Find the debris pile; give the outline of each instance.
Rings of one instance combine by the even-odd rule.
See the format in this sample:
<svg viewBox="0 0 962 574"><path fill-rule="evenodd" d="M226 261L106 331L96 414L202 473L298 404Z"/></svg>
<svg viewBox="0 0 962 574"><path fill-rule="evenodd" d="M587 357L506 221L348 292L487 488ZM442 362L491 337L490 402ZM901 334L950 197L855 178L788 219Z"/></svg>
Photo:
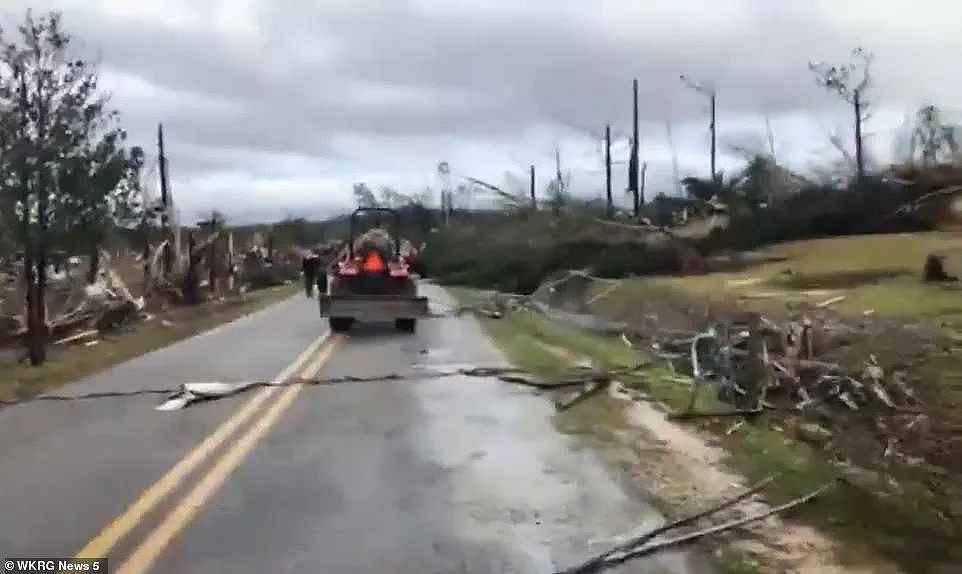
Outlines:
<svg viewBox="0 0 962 574"><path fill-rule="evenodd" d="M96 263L99 269L93 282L89 282L88 267L81 257L57 257L48 269L46 299L48 312L47 336L52 345L82 344L95 345L103 333L141 321L154 319L150 312L188 303L197 303L231 294L242 294L250 290L289 283L300 275L300 264L289 257L269 259L252 252L237 265L233 256L232 236L216 230L197 241L189 241L189 264L185 253L178 254L170 241L165 240L142 254L118 253L116 262L106 250L101 250ZM24 340L27 329L22 310L24 298L22 261L14 259L0 262L0 346L16 346ZM127 282L133 276L140 294L134 295L118 270L127 272ZM216 243L225 237L227 249L219 248ZM216 289L210 284L216 280Z"/></svg>
<svg viewBox="0 0 962 574"><path fill-rule="evenodd" d="M752 312L735 312L700 330L668 328L660 325L658 314L645 315L644 320L618 332L623 343L669 367L668 380L692 387L688 408L671 416L677 419L726 416L756 417L764 412L779 413L780 427L792 432L800 440L823 448L834 442L841 429L849 428L852 417L883 415L889 423L877 454L881 458L904 457L895 449L918 416L924 404L911 387L905 369L884 366L875 353L858 359L833 360L833 352L848 345L853 337L864 337L863 328L828 311L838 297L794 313L790 319L776 321ZM534 312L563 320L578 314L558 309L563 306L584 313L585 283L607 281L576 270L551 279L531 295L486 293L476 305L460 308L459 313L467 309L495 319L514 312ZM733 407L728 411L696 411L697 397L706 389L722 402ZM701 318L702 324L709 322L708 315ZM608 290L619 283L609 282Z"/></svg>
<svg viewBox="0 0 962 574"><path fill-rule="evenodd" d="M916 403L914 395L904 382L904 373L894 372L887 376L875 355L868 356L862 369L853 370L836 363L818 359L815 355L816 325L808 318L780 326L760 316L758 336L761 345L759 350L749 349L753 334L749 321L738 321L725 325L711 326L702 333L655 330L625 334L625 341L633 347L642 348L646 345L659 357L669 362L672 368L688 373L696 385L707 385L716 388L720 399L738 404L747 393L745 385L761 384L765 399L762 406L784 410L819 413L828 406L839 406L855 411L871 405L891 409L911 409ZM761 363L762 372L749 373L752 361ZM761 382L746 380L747 377L761 378Z"/></svg>
<svg viewBox="0 0 962 574"><path fill-rule="evenodd" d="M110 266L110 256L105 252L101 252L102 267L94 283L87 284L84 277L74 276L76 271L85 272L76 265L59 270L51 275L49 287L50 300L60 302L51 311L58 307L63 310L50 317L47 322L47 334L51 343L55 345L78 344L95 344L100 333L140 319L144 317L145 302L143 297L134 297L120 276ZM0 344L9 345L21 341L28 331L21 314L6 314L0 317ZM4 276L13 277L7 290L13 301L22 298L17 290L17 268Z"/></svg>
<svg viewBox="0 0 962 574"><path fill-rule="evenodd" d="M483 293L481 298L476 304L459 306L455 311L455 315L460 315L466 312L473 312L494 319L499 319L511 313L526 311L539 312L543 309L531 296L527 295L489 291Z"/></svg>

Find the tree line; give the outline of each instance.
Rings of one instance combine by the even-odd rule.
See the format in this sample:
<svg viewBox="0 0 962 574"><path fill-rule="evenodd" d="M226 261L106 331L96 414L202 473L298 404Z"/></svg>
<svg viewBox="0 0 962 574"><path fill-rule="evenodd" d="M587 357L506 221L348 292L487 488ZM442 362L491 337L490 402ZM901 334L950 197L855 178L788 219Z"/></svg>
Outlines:
<svg viewBox="0 0 962 574"><path fill-rule="evenodd" d="M19 262L24 289L28 356L32 365L44 362L48 335L45 299L49 268L55 253L90 255L89 282L97 280L100 248L115 230L145 222L146 210L140 188L140 173L145 162L142 148L129 145L117 111L111 108L109 94L101 88L97 64L76 54L71 36L64 30L61 14L52 12L38 16L29 11L15 30L0 30L0 258L12 258Z"/></svg>

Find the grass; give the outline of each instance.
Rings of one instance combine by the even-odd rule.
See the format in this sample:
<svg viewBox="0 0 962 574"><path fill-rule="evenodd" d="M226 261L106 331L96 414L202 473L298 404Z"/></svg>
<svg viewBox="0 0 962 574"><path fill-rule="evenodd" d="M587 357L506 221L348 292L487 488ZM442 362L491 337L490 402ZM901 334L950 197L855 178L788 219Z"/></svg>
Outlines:
<svg viewBox="0 0 962 574"><path fill-rule="evenodd" d="M156 314L152 321L136 324L130 332L119 331L108 334L95 346L88 347L81 345L62 348L51 347L47 362L38 367L12 362L0 365L0 401L36 395L105 369L116 364L197 334L223 323L231 321L289 297L299 290L299 283L250 292L242 297L218 303L208 303L199 308L177 308L167 312Z"/></svg>
<svg viewBox="0 0 962 574"><path fill-rule="evenodd" d="M767 248L762 251L786 255L788 260L755 266L740 271L715 273L699 276L657 278L628 281L622 296L637 297L653 286L675 289L694 296L724 296L751 300L761 308L784 301L817 302L842 294L846 298L832 305L832 309L851 312L873 311L879 315L898 316L962 316L962 291L957 287L921 283L920 279L926 256L931 253L944 254L949 271L962 272L962 234L941 232L873 235L819 239L786 243Z"/></svg>
<svg viewBox="0 0 962 574"><path fill-rule="evenodd" d="M847 563L861 563L880 555L913 572L941 572L962 558L959 545L954 545L956 521L939 518L940 502L925 485L927 478L920 473L914 477L904 474L899 477L904 492L897 496L882 496L870 486L847 483L794 512L791 517L812 525L846 542L842 560ZM782 477L765 490L766 498L775 505L805 494L838 474L823 452L793 438L788 423L765 416L752 424L747 424L731 435L726 433L733 420L704 419L695 424L713 435L730 455L727 462L732 469L753 481L781 472ZM618 340L574 330L533 314L516 313L499 320L482 318L485 328L497 344L516 365L543 376L552 376L562 368L557 357L544 349L544 344L568 350L573 354L590 357L601 366L617 367L636 364L644 357ZM617 409L601 401L590 401L577 409L579 421L562 423L563 430L589 433L603 440L611 439L616 429L624 424ZM621 382L642 389L674 411L687 405L690 387L665 379L665 369L655 367L635 378L625 377ZM749 564L735 561L725 565L727 572L754 572ZM700 409L717 409L721 404L704 394L699 400ZM474 296L468 291L455 289L455 295L468 304Z"/></svg>
<svg viewBox="0 0 962 574"><path fill-rule="evenodd" d="M743 558L731 558L722 565L721 574L761 574L762 572L755 563Z"/></svg>

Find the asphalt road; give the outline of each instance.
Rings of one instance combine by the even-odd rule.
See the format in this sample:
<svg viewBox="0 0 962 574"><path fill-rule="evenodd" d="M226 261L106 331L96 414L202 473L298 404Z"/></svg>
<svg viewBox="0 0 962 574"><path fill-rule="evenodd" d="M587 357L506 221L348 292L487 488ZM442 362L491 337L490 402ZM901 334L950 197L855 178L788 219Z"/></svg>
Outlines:
<svg viewBox="0 0 962 574"><path fill-rule="evenodd" d="M316 302L299 297L199 336L134 360L68 387L69 394L166 387L189 381L270 379L319 371L319 376L405 374L409 380L259 390L170 412L154 411L160 399L152 396L32 403L0 410L0 556L107 556L112 574L312 572L325 573L550 573L609 547L615 536L661 521L645 502L625 492L589 451L553 429L551 403L528 390L489 379L461 377L419 379L419 372L505 363L471 317L442 317L423 321L415 335L398 334L388 326L357 326L349 336L326 336L326 325L317 316ZM711 571L700 557L672 551L624 566L614 572L698 573ZM421 288L439 311L454 305L450 298L436 286Z"/></svg>

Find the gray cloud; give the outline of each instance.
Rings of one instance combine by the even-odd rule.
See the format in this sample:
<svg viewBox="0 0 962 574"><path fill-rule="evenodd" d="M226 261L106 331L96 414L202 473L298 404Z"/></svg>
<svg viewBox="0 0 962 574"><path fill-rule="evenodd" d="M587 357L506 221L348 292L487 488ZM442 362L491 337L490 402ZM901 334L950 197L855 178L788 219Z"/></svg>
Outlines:
<svg viewBox="0 0 962 574"><path fill-rule="evenodd" d="M654 156L666 157L661 123L672 118L679 127L678 145L687 157L703 152L704 102L679 82L679 74L712 81L718 90L720 128L728 140L753 140L762 112L781 120L780 143L805 148L791 138L811 138L811 129L798 117L838 111L839 103L816 87L806 66L809 59L841 60L858 43L876 52L875 101L902 109L929 98L950 108L961 108L962 80L944 73L938 62L962 54L962 43L951 30L961 10L947 2L863 2L739 0L645 1L541 0L519 3L454 0L383 0L191 2L45 0L30 5L64 10L67 26L88 51L99 50L107 78L133 137L151 144L157 120L166 124L178 188L200 190L192 201L202 205L212 176L230 174L237 185L257 189L256 182L285 181L280 197L306 202L311 194L294 194L290 187L320 176L341 181L341 199L348 200L351 178L393 173L401 184L426 181L438 159L456 159L465 170L491 175L503 173L505 157L519 157L550 170L551 146L539 131L551 133L567 149L589 127L598 131L608 120L624 133L628 124L631 77L640 79L640 111ZM9 0L3 4L7 22L19 16L26 2ZM238 204L265 204L264 196L239 190ZM660 158L656 174L668 169Z"/></svg>

